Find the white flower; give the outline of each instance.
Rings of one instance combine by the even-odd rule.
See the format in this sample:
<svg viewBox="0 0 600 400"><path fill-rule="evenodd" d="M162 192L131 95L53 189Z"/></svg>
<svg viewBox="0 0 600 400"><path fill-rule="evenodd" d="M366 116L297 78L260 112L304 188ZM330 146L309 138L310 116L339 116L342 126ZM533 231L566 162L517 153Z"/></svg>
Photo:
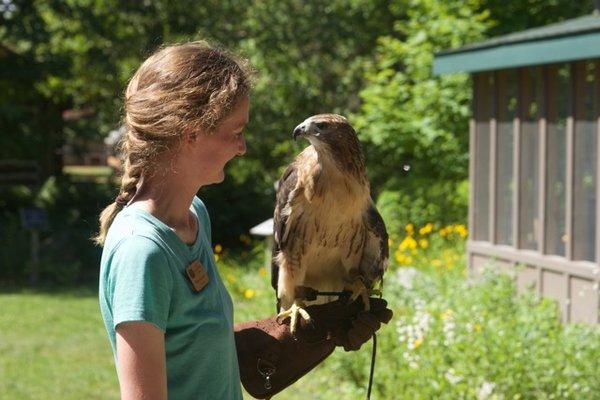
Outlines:
<svg viewBox="0 0 600 400"><path fill-rule="evenodd" d="M397 334L398 332L398 338L401 343L406 343L408 349L413 350L419 347L424 341L426 334L430 328L432 317L425 309L425 304L422 300L417 300L415 306L415 313L412 318L400 318L396 324Z"/></svg>
<svg viewBox="0 0 600 400"><path fill-rule="evenodd" d="M454 342L455 334L455 323L454 318L453 316L449 316L443 319L443 323L444 343L447 346Z"/></svg>
<svg viewBox="0 0 600 400"><path fill-rule="evenodd" d="M412 267L404 267L397 270L396 274L396 278L400 286L405 289L409 290L413 288L413 282L415 277L419 274L418 270Z"/></svg>
<svg viewBox="0 0 600 400"><path fill-rule="evenodd" d="M484 400L488 399L491 394L492 394L495 387L495 383L485 381L482 385L477 391L477 396L478 400Z"/></svg>
<svg viewBox="0 0 600 400"><path fill-rule="evenodd" d="M450 384L454 385L460 382L462 379L461 377L456 375L454 370L453 369L449 369L444 375Z"/></svg>

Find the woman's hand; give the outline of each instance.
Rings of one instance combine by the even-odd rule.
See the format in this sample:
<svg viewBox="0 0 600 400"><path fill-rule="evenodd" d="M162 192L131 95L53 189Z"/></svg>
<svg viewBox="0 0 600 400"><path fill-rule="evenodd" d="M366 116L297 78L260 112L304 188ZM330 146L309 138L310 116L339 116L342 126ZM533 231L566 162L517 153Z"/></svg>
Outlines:
<svg viewBox="0 0 600 400"><path fill-rule="evenodd" d="M165 350L164 332L151 323L140 321L120 323L116 329L117 366L122 400L167 400L167 394Z"/></svg>

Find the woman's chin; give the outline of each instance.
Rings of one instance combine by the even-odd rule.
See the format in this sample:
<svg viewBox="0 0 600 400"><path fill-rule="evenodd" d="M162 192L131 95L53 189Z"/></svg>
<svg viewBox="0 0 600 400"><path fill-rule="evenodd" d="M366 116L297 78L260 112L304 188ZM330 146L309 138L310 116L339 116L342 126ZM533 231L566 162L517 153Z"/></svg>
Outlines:
<svg viewBox="0 0 600 400"><path fill-rule="evenodd" d="M223 182L225 178L225 174L224 170L221 170L215 177L212 183L215 184Z"/></svg>

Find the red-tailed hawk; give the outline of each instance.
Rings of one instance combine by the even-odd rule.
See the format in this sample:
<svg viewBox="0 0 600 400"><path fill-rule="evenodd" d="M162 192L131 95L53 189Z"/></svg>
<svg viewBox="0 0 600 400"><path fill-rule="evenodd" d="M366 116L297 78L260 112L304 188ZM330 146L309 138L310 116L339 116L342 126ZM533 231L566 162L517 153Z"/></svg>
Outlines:
<svg viewBox="0 0 600 400"><path fill-rule="evenodd" d="M274 217L274 244L272 266L272 284L276 291L280 320L291 317L290 329L294 332L298 314L309 320L309 316L303 308L307 303L296 297L296 287L303 286L326 292L353 291L352 300L361 295L367 309L369 305L368 298L377 283L381 281L387 264L388 254L388 237L384 223L370 196L370 187L366 175L364 157L355 131L344 117L333 114L323 114L310 117L294 129L293 138L304 137L312 144L299 154L291 165L287 168L279 182ZM319 298L315 303L329 302L335 298Z"/></svg>

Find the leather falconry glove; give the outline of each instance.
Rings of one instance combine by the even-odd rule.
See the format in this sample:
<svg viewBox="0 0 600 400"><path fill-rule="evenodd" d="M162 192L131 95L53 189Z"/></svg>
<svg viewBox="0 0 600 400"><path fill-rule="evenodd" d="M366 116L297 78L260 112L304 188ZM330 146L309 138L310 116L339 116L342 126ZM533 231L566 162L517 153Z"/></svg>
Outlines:
<svg viewBox="0 0 600 400"><path fill-rule="evenodd" d="M388 309L386 300L370 297L370 311L365 311L361 298L348 305L343 299L320 305L307 306L306 311L310 314L311 320L300 319L295 334L290 333L289 318L280 324L275 316L260 320L235 325L235 338L242 384L248 393L258 399L268 399L296 381L320 363L334 351L336 346L342 347L347 351L357 350L374 335L383 323L387 323L392 317L392 311Z"/></svg>

